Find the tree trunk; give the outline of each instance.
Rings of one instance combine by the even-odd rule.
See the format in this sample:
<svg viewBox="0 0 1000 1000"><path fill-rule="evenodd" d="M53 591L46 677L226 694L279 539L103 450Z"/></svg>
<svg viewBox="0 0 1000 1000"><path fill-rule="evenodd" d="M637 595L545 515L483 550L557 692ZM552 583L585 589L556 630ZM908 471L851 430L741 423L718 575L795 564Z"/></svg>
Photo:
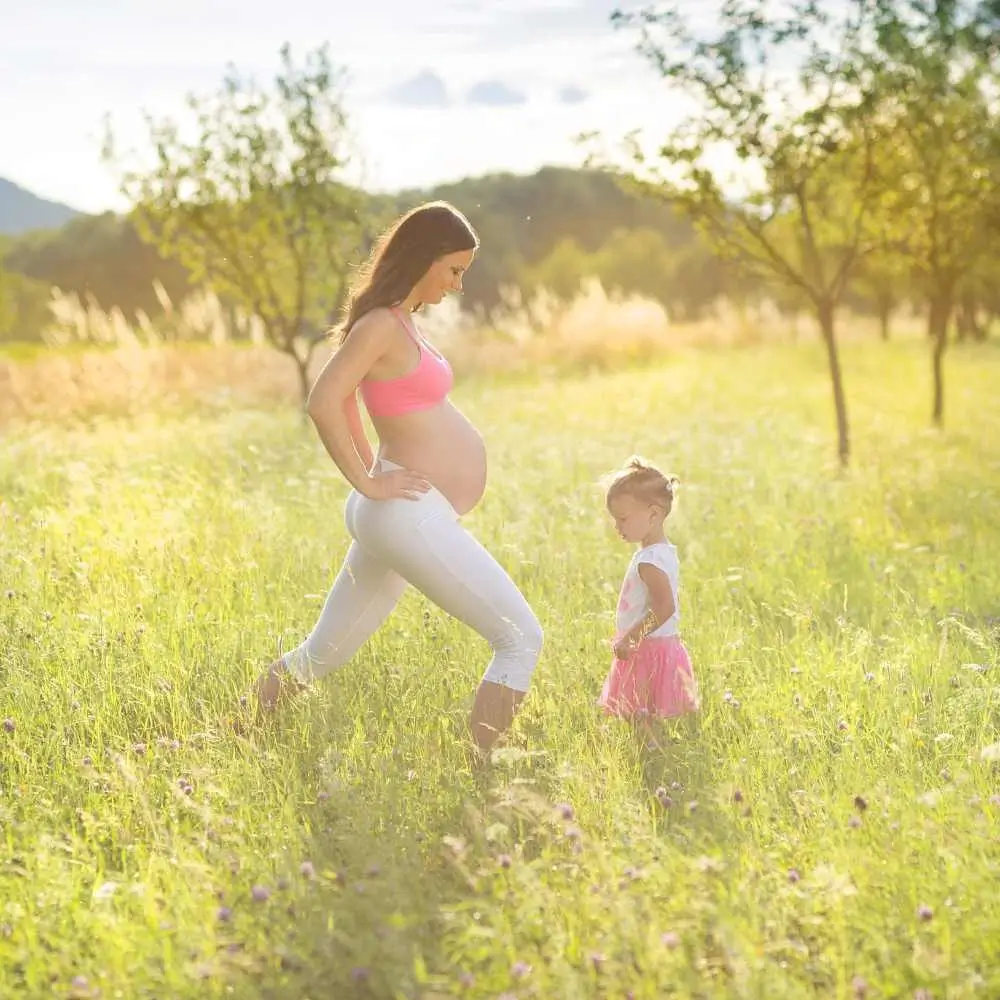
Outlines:
<svg viewBox="0 0 1000 1000"><path fill-rule="evenodd" d="M948 323L951 312L950 295L942 293L933 296L929 304L928 323L928 334L932 343L933 397L932 420L935 426L939 427L943 426L944 396L943 369L943 359L947 344Z"/></svg>
<svg viewBox="0 0 1000 1000"><path fill-rule="evenodd" d="M311 359L317 342L308 338L303 349L299 348L298 344L294 341L288 345L286 352L294 362L298 379L300 403L304 416L305 408L311 388L309 377L309 368Z"/></svg>
<svg viewBox="0 0 1000 1000"><path fill-rule="evenodd" d="M994 314L987 308L983 323L977 326L974 332L974 338L977 343L982 343L986 341L990 330L996 318Z"/></svg>
<svg viewBox="0 0 1000 1000"><path fill-rule="evenodd" d="M850 450L850 443L846 403L843 386L843 381L835 332L835 309L832 303L822 303L817 306L817 315L823 339L826 346L834 400L838 442L838 455L842 468L849 464Z"/></svg>
<svg viewBox="0 0 1000 1000"><path fill-rule="evenodd" d="M892 308L892 303L883 297L878 303L878 315L880 327L880 333L882 342L888 342L890 339L890 324Z"/></svg>
<svg viewBox="0 0 1000 1000"><path fill-rule="evenodd" d="M961 298L956 311L956 342L963 342L970 337L977 340L981 339L981 331L977 324L977 304L974 296L966 292Z"/></svg>
<svg viewBox="0 0 1000 1000"><path fill-rule="evenodd" d="M309 361L308 357L304 359L300 359L297 354L293 355L295 361L298 376L300 395L300 403L304 411L308 397L310 388L308 377L308 365Z"/></svg>

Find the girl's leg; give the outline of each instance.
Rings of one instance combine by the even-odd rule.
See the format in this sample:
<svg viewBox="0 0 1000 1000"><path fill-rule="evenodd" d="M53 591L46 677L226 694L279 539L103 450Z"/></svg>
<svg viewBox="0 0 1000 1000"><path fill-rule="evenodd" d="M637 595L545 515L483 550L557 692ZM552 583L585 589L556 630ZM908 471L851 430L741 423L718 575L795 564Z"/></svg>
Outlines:
<svg viewBox="0 0 1000 1000"><path fill-rule="evenodd" d="M528 604L504 569L460 523L451 506L439 494L424 501L388 501L359 508L356 523L359 538L368 550L450 615L475 629L492 647L493 655L479 685L471 719L472 736L480 747L487 750L511 724L517 708L528 689L542 646L542 628Z"/></svg>

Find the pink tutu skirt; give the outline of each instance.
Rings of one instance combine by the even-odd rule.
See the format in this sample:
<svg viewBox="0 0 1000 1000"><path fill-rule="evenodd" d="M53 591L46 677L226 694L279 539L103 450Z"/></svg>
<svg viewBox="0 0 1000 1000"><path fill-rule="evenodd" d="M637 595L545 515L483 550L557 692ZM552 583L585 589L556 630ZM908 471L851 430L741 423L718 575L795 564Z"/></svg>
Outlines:
<svg viewBox="0 0 1000 1000"><path fill-rule="evenodd" d="M688 651L678 636L647 637L642 641L628 660L614 659L597 703L610 714L623 717L646 715L662 717L674 717L697 711L701 704Z"/></svg>

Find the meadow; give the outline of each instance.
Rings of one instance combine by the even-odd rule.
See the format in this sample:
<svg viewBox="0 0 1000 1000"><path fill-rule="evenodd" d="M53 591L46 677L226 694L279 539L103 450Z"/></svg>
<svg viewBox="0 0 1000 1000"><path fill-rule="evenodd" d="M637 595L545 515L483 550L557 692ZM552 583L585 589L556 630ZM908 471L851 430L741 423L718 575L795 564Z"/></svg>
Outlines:
<svg viewBox="0 0 1000 1000"><path fill-rule="evenodd" d="M225 396L194 405L134 398L126 413L24 408L0 430L0 997L580 1000L584 998L987 998L1000 996L1000 405L1000 351L988 343L949 353L947 428L929 428L929 358L924 342L850 343L843 356L855 446L851 468L837 468L826 361L815 342L674 350L645 365L499 378L470 372L454 396L485 433L491 485L467 523L521 585L545 628L545 653L512 736L484 771L471 767L466 725L473 690L489 656L485 643L412 592L354 663L263 723L241 703L259 669L308 630L348 544L342 511L347 489L290 400ZM680 549L682 629L702 690L701 718L670 727L663 749L651 752L593 704L606 671L616 591L630 554L604 515L599 479L638 451L683 481L667 531Z"/></svg>

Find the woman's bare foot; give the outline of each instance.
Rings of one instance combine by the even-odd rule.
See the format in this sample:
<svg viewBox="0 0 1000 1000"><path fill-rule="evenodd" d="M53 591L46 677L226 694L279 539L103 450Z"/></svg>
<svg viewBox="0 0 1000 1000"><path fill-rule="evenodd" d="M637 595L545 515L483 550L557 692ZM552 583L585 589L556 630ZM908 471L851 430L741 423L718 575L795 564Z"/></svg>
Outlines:
<svg viewBox="0 0 1000 1000"><path fill-rule="evenodd" d="M266 713L273 711L279 702L290 693L296 693L303 689L304 685L289 673L287 668L282 660L278 659L271 663L267 670L257 681L256 687L259 708Z"/></svg>

